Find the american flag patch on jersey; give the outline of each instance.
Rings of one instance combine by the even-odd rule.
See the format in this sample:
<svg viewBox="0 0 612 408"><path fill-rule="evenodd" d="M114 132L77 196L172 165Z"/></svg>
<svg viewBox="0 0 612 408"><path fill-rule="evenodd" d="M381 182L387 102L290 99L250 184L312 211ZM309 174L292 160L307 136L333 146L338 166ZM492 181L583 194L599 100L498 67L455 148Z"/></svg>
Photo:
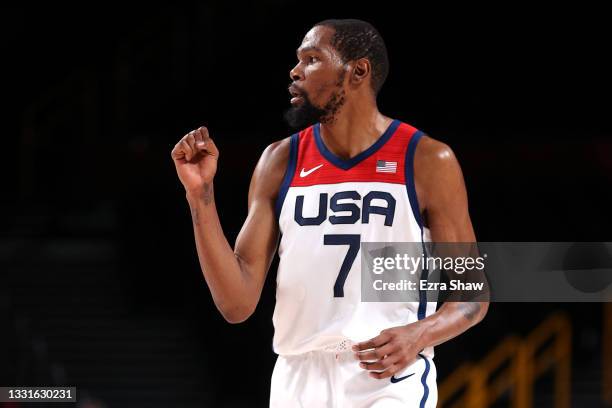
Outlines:
<svg viewBox="0 0 612 408"><path fill-rule="evenodd" d="M376 172L385 173L396 173L397 169L397 162L388 161L382 160L377 160L376 165Z"/></svg>

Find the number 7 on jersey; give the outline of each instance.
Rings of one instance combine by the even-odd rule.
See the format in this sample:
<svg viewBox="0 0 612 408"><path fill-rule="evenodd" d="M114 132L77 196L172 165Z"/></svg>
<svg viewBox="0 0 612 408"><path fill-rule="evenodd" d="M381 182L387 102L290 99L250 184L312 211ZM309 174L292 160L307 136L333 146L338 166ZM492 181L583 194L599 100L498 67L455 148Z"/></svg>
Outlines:
<svg viewBox="0 0 612 408"><path fill-rule="evenodd" d="M360 234L326 234L324 237L324 245L348 245L349 247L340 269L339 273L334 285L334 297L344 297L344 285L349 272L360 249Z"/></svg>

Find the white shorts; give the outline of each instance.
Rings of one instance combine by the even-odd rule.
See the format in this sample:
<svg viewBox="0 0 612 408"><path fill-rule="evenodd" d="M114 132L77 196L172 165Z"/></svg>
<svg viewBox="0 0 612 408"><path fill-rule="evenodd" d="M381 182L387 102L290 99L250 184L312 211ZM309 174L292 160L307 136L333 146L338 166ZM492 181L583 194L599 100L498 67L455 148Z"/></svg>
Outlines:
<svg viewBox="0 0 612 408"><path fill-rule="evenodd" d="M380 408L411 407L425 408L436 407L437 399L436 370L433 360L420 354L414 363L398 373L391 378L377 379L370 377L367 370L361 369L351 350L340 352L315 351L299 355L278 356L272 376L270 404L270 408L291 408L295 407L314 408L332 407L339 408L368 408L373 407Z"/></svg>

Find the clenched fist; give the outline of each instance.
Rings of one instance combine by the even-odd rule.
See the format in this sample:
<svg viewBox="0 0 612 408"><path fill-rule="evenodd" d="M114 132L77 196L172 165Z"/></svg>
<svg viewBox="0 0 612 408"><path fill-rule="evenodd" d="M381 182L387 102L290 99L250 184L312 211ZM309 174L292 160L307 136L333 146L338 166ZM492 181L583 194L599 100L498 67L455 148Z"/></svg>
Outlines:
<svg viewBox="0 0 612 408"><path fill-rule="evenodd" d="M219 152L213 141L209 136L208 131L206 127L200 127L184 136L175 146L171 153L176 169L178 175L187 192L199 192L204 186L212 181L216 172Z"/></svg>

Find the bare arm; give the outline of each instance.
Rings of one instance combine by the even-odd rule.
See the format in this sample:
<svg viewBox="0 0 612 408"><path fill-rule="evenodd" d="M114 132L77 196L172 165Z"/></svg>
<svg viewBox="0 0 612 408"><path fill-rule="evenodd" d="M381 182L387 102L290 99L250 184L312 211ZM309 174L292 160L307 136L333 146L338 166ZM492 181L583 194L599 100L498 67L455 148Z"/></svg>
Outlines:
<svg viewBox="0 0 612 408"><path fill-rule="evenodd" d="M183 137L172 153L179 177L186 189L186 195L191 211L197 252L203 274L217 308L228 322L237 323L244 321L252 314L259 300L268 270L276 249L279 233L274 208L274 204L286 166L288 155L288 139L270 145L263 153L252 176L248 198L248 215L236 241L235 250L231 246L225 236L219 220L214 197L213 180L219 153L205 128L201 128Z"/></svg>
<svg viewBox="0 0 612 408"><path fill-rule="evenodd" d="M418 144L415 159L415 174L417 186L421 191L419 196L433 242L453 242L468 243L477 242L469 214L467 195L462 171L454 154L448 146L428 137L424 137ZM435 313L422 320L423 325L427 327L423 334L422 347L438 345L462 333L482 320L488 311L488 302L446 302Z"/></svg>
<svg viewBox="0 0 612 408"><path fill-rule="evenodd" d="M419 204L434 242L452 242L473 243L476 239L469 215L466 190L461 170L458 162L450 147L429 137L424 137L419 141L415 155L415 182ZM436 313L416 322L406 325L383 330L379 336L359 344L354 347L362 368L368 370L385 370L381 372L370 372L371 376L378 379L390 377L414 361L418 353L426 347L440 344L462 333L483 319L488 309L488 302L454 302L443 304ZM362 362L376 360L373 364Z"/></svg>

